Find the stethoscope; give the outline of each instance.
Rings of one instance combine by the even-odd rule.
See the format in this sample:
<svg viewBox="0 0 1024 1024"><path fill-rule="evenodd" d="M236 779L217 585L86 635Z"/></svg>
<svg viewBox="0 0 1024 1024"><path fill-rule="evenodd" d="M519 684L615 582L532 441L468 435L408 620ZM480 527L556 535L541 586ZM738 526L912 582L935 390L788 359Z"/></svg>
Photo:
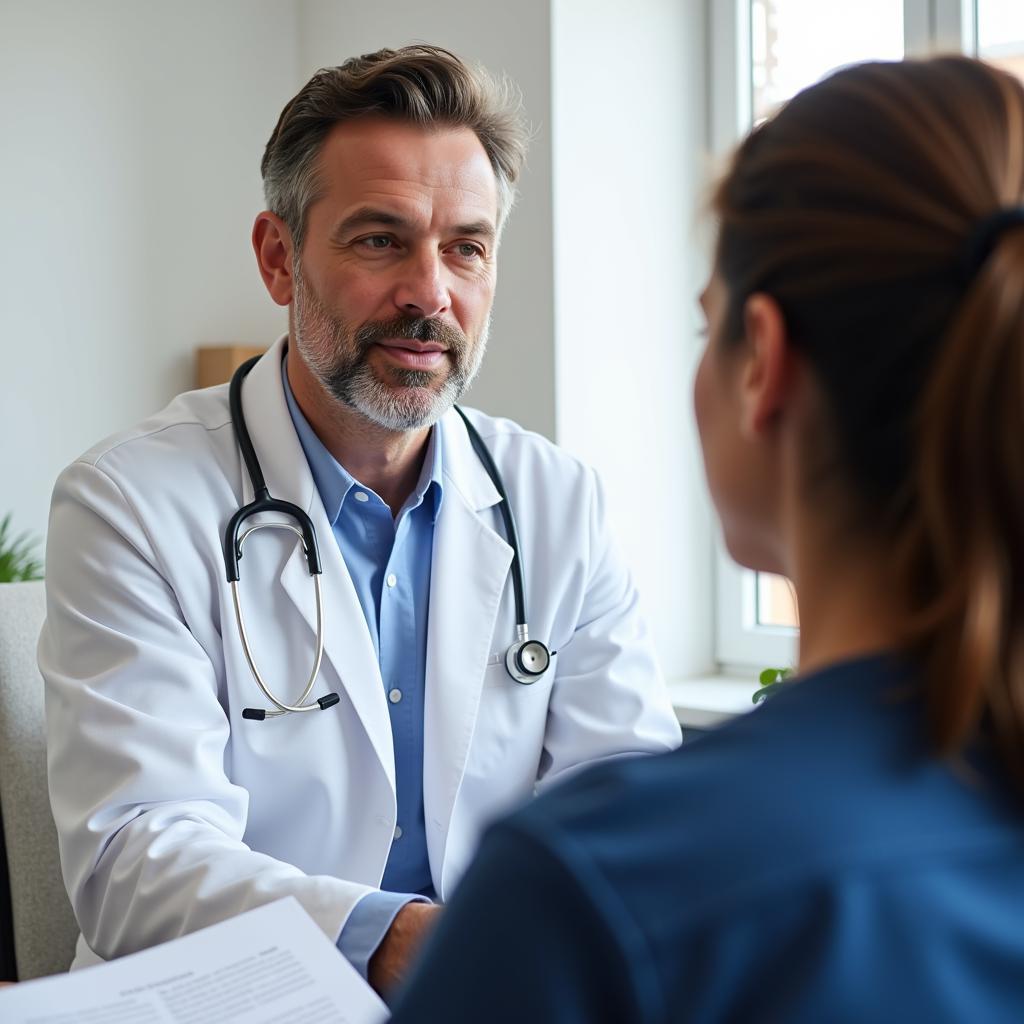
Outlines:
<svg viewBox="0 0 1024 1024"><path fill-rule="evenodd" d="M261 356L256 356L243 363L232 376L229 391L229 404L235 436L254 491L254 500L238 509L231 517L224 534L224 558L227 577L231 590L237 625L247 663L260 690L275 709L243 708L242 715L244 719L260 720L285 714L327 709L340 702L338 693L331 693L307 703L320 670L324 643L323 603L320 579L322 571L314 526L308 515L297 505L271 496L249 434L242 409L241 394L243 380ZM284 529L296 534L301 542L308 569L314 581L316 606L316 652L309 678L295 703L289 704L276 697L262 676L254 660L244 622L239 595L239 565L245 541L252 533L265 528ZM524 578L516 523L500 474L490 453L476 429L460 407L454 406L465 425L471 444L501 498L499 506L507 540L513 551L511 566L516 618L516 640L506 651L504 661L507 672L516 682L527 685L536 681L549 667L553 654L543 642L529 639ZM267 511L288 516L296 524L278 521L250 525L239 537L242 524L251 517Z"/></svg>

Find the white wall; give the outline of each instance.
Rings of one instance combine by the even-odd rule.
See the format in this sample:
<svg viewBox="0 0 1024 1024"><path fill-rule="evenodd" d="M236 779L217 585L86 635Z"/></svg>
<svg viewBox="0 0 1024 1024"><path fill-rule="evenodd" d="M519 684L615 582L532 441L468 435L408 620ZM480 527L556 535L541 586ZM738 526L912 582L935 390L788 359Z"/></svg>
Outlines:
<svg viewBox="0 0 1024 1024"><path fill-rule="evenodd" d="M599 468L608 488L609 512L639 584L665 671L676 677L709 671L713 662L711 530L691 407L692 376L699 350L697 297L704 268L697 232L696 207L706 171L705 37L704 0L553 0L553 54L557 427L559 442Z"/></svg>
<svg viewBox="0 0 1024 1024"><path fill-rule="evenodd" d="M51 486L58 471L94 441L137 420L191 385L193 349L200 344L236 340L265 344L283 329L284 320L259 281L248 240L253 214L261 205L259 158L283 102L297 87L295 11L272 0L177 0L172 4L114 0L0 0L0 137L4 156L0 164L0 433L0 512L13 509L17 529L44 534Z"/></svg>
<svg viewBox="0 0 1024 1024"><path fill-rule="evenodd" d="M369 5L363 0L301 0L299 62L304 79L321 66L337 65L348 56L420 41L441 45L482 64L494 74L508 74L521 89L525 112L535 131L517 203L502 240L491 340L481 373L466 401L495 414L508 416L550 437L556 436L551 158L551 68L550 13L548 0L430 0L394 0Z"/></svg>

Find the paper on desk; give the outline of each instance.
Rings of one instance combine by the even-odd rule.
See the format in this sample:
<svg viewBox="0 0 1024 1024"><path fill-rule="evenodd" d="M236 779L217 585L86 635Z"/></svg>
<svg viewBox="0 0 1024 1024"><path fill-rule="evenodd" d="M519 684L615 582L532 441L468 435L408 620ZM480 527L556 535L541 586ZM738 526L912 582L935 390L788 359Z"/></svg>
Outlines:
<svg viewBox="0 0 1024 1024"><path fill-rule="evenodd" d="M0 990L0 1020L7 1024L274 1024L379 1024L387 1019L388 1010L292 896L146 951L72 973L28 982Z"/></svg>

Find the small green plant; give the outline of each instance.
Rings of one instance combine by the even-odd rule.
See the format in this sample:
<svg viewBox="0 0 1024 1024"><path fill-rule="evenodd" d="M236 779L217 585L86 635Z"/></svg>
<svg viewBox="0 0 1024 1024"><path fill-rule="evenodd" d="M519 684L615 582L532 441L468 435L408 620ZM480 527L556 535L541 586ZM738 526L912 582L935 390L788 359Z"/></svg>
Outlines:
<svg viewBox="0 0 1024 1024"><path fill-rule="evenodd" d="M757 704L773 694L780 688L784 681L792 675L792 668L765 668L759 676L760 689L753 694L752 703Z"/></svg>
<svg viewBox="0 0 1024 1024"><path fill-rule="evenodd" d="M11 535L11 516L9 512L0 522L0 583L14 582L41 579L43 572L43 563L33 554L37 543L27 534Z"/></svg>

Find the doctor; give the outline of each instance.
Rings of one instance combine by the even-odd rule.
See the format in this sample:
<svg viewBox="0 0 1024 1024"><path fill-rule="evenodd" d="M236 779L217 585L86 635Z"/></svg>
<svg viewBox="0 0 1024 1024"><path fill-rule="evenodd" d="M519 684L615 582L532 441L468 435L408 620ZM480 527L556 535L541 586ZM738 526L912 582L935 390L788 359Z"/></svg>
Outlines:
<svg viewBox="0 0 1024 1024"><path fill-rule="evenodd" d="M289 309L289 332L239 381L241 417L232 414L226 385L181 396L150 420L91 449L62 474L54 492L47 557L48 617L39 648L46 683L51 795L66 883L82 932L76 965L138 950L292 894L380 992L388 992L457 883L488 820L586 763L622 754L669 750L681 739L638 610L635 589L607 530L600 488L591 470L516 424L468 412L486 451L481 455L453 403L473 379L485 351L499 244L526 143L515 109L489 79L440 48L418 46L376 53L318 73L284 109L261 163L268 209L257 216L252 239L261 275L273 300ZM322 565L323 652L308 698L300 697L318 659L318 606L306 551L290 529L262 528L242 541L238 598L250 650L246 651L225 570L224 533L234 513L260 493L238 447L245 423L270 495L309 515ZM512 538L502 516L502 484L516 521L530 638L541 641L522 674L506 654L518 642ZM248 655L275 698L315 710L258 718L278 708L258 689ZM249 519L244 528L295 521L274 510Z"/></svg>

